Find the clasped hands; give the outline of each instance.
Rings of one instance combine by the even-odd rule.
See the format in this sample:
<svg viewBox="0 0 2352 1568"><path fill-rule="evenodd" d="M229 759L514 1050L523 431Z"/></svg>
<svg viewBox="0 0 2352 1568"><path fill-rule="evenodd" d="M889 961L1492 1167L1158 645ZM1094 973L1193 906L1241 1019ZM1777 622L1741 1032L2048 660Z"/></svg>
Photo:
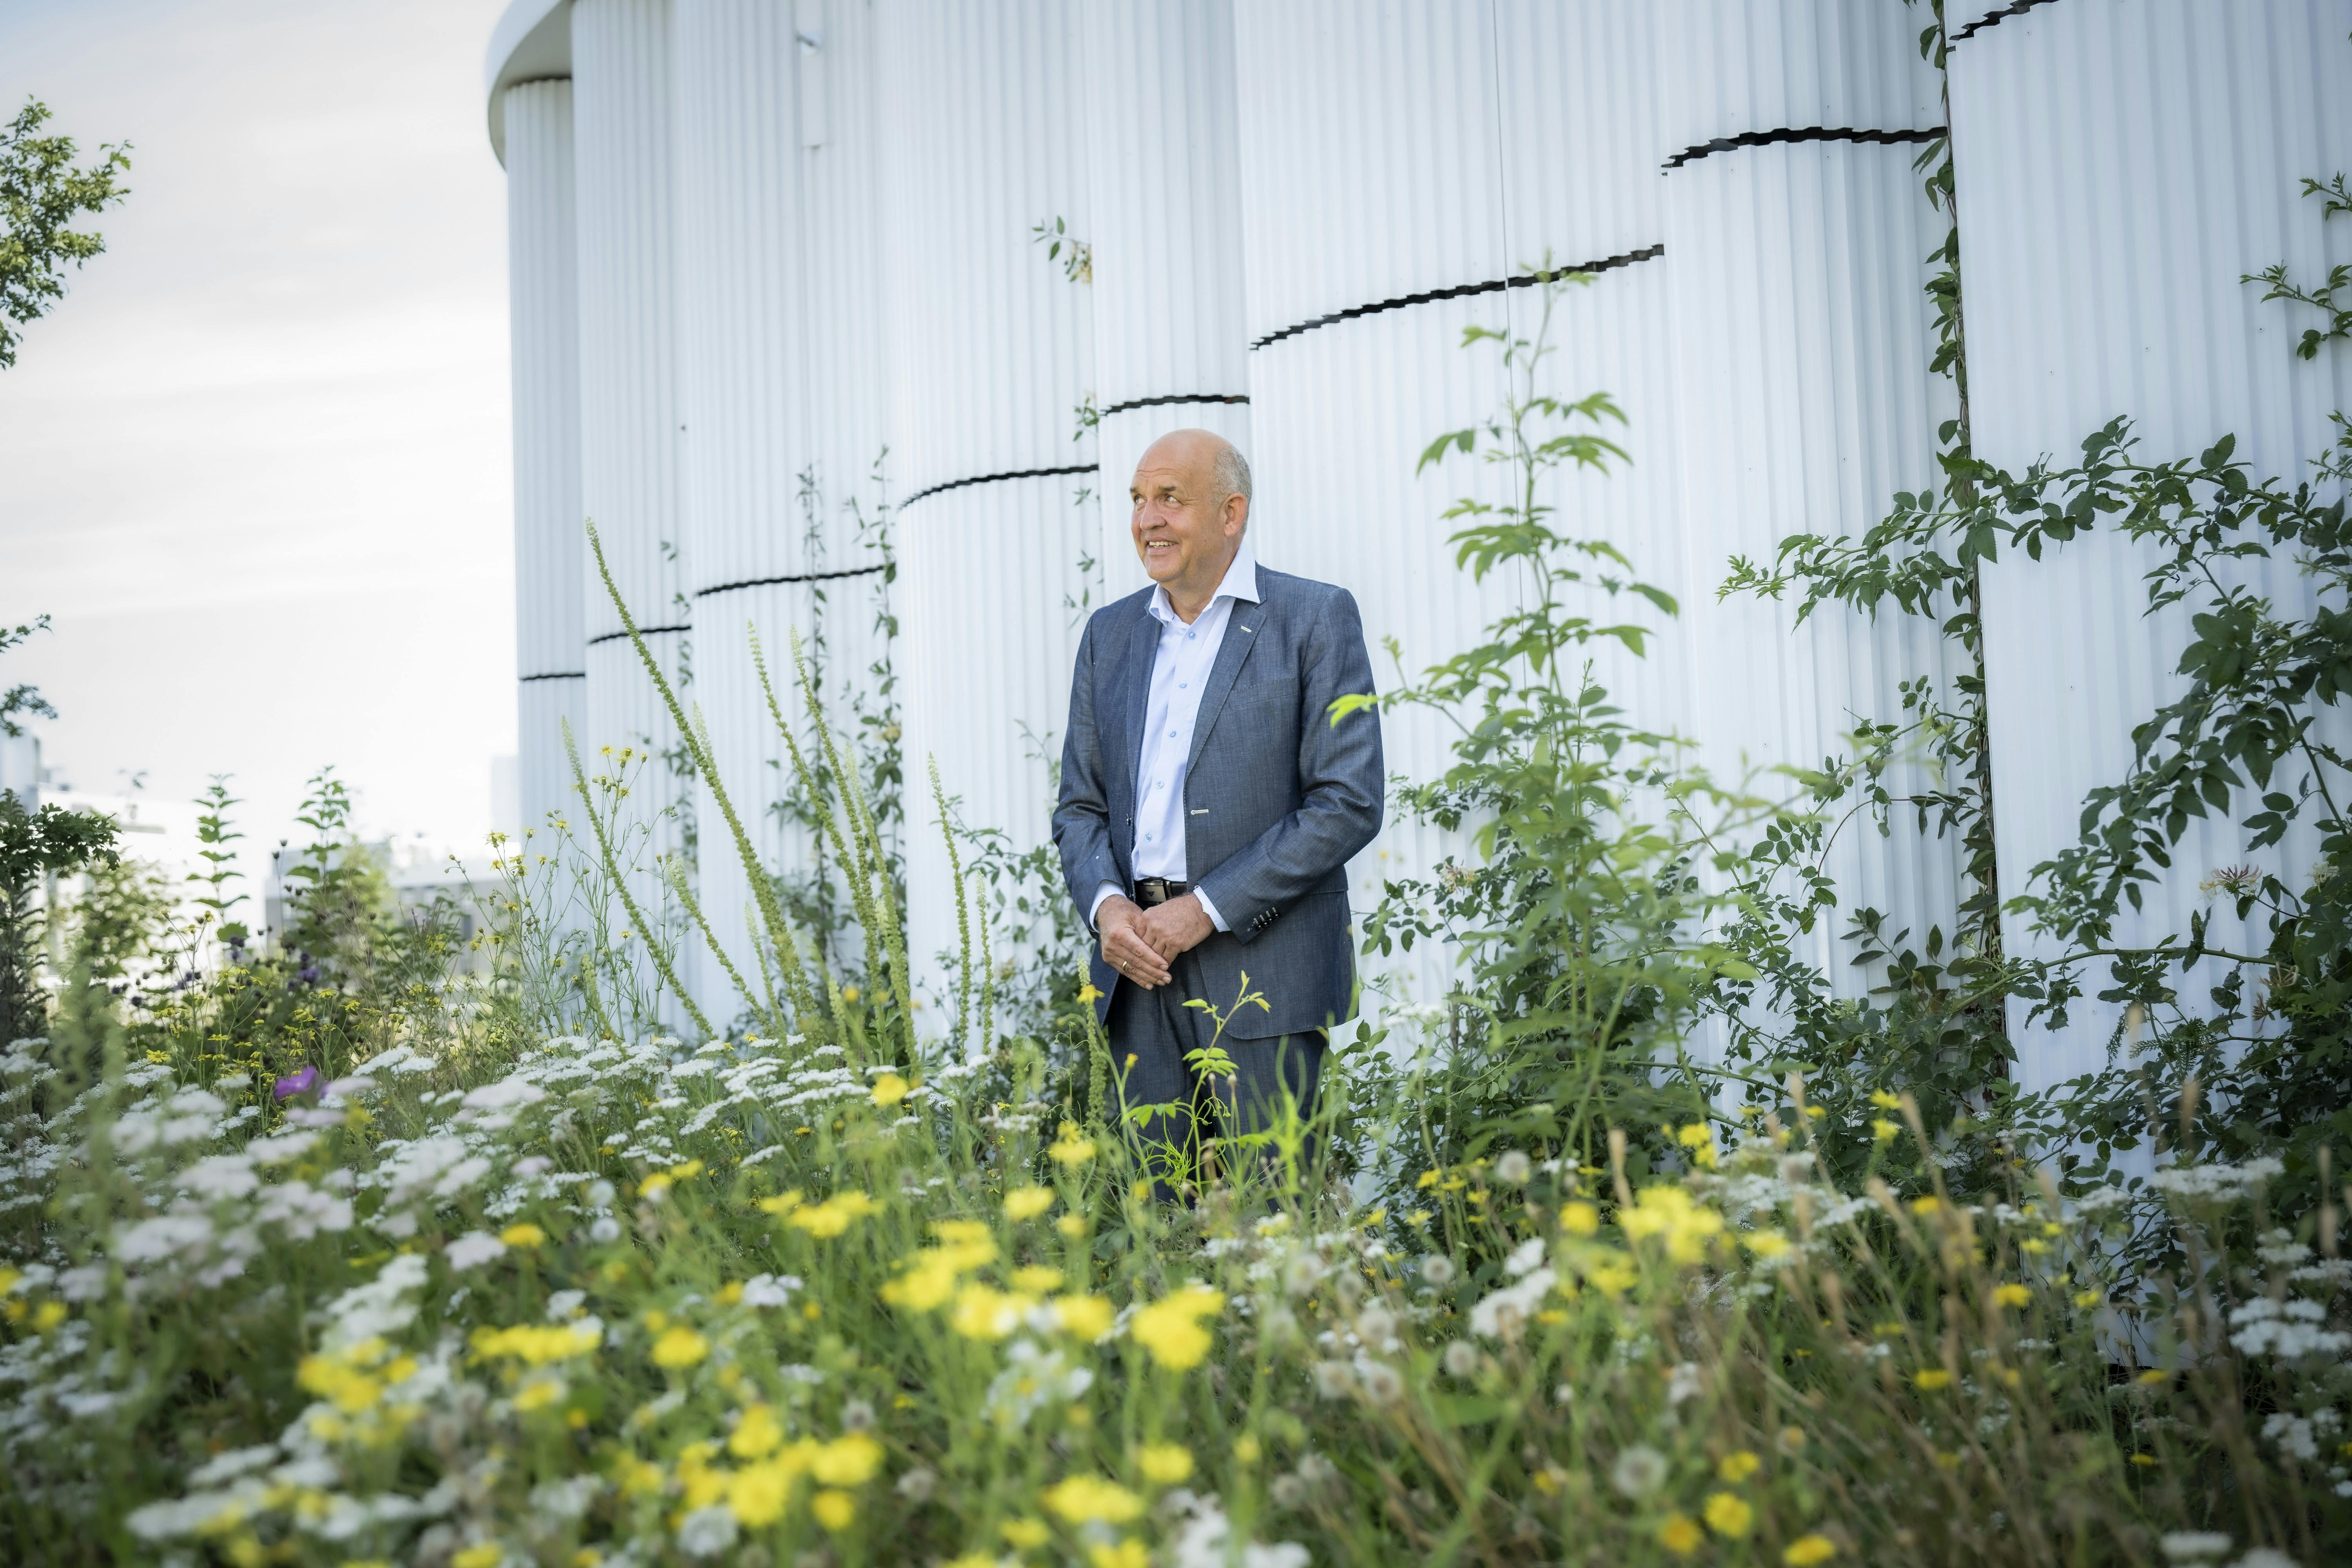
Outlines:
<svg viewBox="0 0 2352 1568"><path fill-rule="evenodd" d="M1148 990L1170 982L1172 959L1203 942L1215 929L1200 901L1190 893L1147 910L1120 894L1106 898L1097 916L1103 958L1123 976Z"/></svg>

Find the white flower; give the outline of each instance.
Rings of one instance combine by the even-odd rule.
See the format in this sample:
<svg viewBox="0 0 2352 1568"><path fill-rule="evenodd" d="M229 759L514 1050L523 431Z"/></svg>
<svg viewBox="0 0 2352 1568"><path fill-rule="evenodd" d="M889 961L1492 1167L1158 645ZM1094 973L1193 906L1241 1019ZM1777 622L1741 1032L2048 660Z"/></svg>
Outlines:
<svg viewBox="0 0 2352 1568"><path fill-rule="evenodd" d="M620 1233L619 1224L613 1216L608 1215L600 1216L591 1224L590 1232L592 1239L600 1243L608 1243L617 1238Z"/></svg>
<svg viewBox="0 0 2352 1568"><path fill-rule="evenodd" d="M113 1253L123 1263L159 1261L176 1253L200 1256L208 1247L215 1232L211 1219L196 1213L163 1215L139 1222L117 1233Z"/></svg>
<svg viewBox="0 0 2352 1568"><path fill-rule="evenodd" d="M1549 1293L1557 1280L1553 1269L1543 1268L1527 1275L1516 1284L1491 1292L1473 1308L1472 1331L1480 1336L1510 1338L1521 1331L1537 1304Z"/></svg>
<svg viewBox="0 0 2352 1568"><path fill-rule="evenodd" d="M1293 1296L1304 1296L1311 1292L1324 1277L1326 1270L1321 1259L1311 1252L1302 1251L1292 1256L1283 1266L1282 1276L1286 1290Z"/></svg>
<svg viewBox="0 0 2352 1568"><path fill-rule="evenodd" d="M546 1302L545 1314L548 1321L561 1322L569 1321L580 1312L585 1302L585 1292L578 1289L567 1289L552 1293Z"/></svg>
<svg viewBox="0 0 2352 1568"><path fill-rule="evenodd" d="M446 1260L453 1270L470 1269L496 1258L508 1250L506 1244L496 1237L480 1231L472 1231L450 1242L446 1248Z"/></svg>
<svg viewBox="0 0 2352 1568"><path fill-rule="evenodd" d="M1506 1272L1515 1278L1525 1275L1543 1262L1545 1255L1545 1244L1541 1237L1533 1237L1523 1243L1510 1253L1505 1262Z"/></svg>
<svg viewBox="0 0 2352 1568"><path fill-rule="evenodd" d="M285 1163L304 1154L319 1142L320 1135L313 1131L296 1131L252 1140L245 1147L243 1154L256 1164L268 1166Z"/></svg>
<svg viewBox="0 0 2352 1568"><path fill-rule="evenodd" d="M1685 1362L1678 1364L1670 1375L1667 1392L1668 1405L1675 1406L1700 1394L1705 1384L1699 1367L1694 1363Z"/></svg>
<svg viewBox="0 0 2352 1568"><path fill-rule="evenodd" d="M1442 1254L1428 1256L1422 1260L1420 1270L1424 1280L1432 1287L1441 1289L1452 1281L1455 1272L1455 1268L1451 1258Z"/></svg>
<svg viewBox="0 0 2352 1568"><path fill-rule="evenodd" d="M325 1349L345 1350L372 1337L389 1337L406 1328L415 1318L416 1305L404 1298L425 1283L429 1270L426 1259L420 1254L398 1254L383 1265L373 1281L349 1289L328 1304L323 1313L329 1324L324 1336Z"/></svg>
<svg viewBox="0 0 2352 1568"><path fill-rule="evenodd" d="M1213 1499L1195 1500L1193 1515L1175 1536L1170 1547L1172 1568L1228 1568L1231 1524ZM1242 1546L1240 1568L1308 1568L1312 1557L1304 1546L1295 1542L1283 1542L1269 1546L1250 1541Z"/></svg>
<svg viewBox="0 0 2352 1568"><path fill-rule="evenodd" d="M2297 1560L2279 1551L2267 1547L2254 1547L2237 1560L2231 1568L2302 1568Z"/></svg>
<svg viewBox="0 0 2352 1568"><path fill-rule="evenodd" d="M679 1549L689 1556L701 1557L714 1556L732 1546L737 1539L737 1523L732 1510L723 1503L701 1509L685 1516L678 1525L677 1539Z"/></svg>
<svg viewBox="0 0 2352 1568"><path fill-rule="evenodd" d="M205 1157L181 1173L180 1180L184 1187L201 1197L217 1200L245 1196L254 1191L260 1181L246 1155L215 1155Z"/></svg>
<svg viewBox="0 0 2352 1568"><path fill-rule="evenodd" d="M1531 1163L1528 1154L1517 1150L1506 1152L1497 1161L1495 1168L1497 1180L1515 1185L1524 1184L1531 1175Z"/></svg>
<svg viewBox="0 0 2352 1568"><path fill-rule="evenodd" d="M487 1110L501 1110L531 1104L546 1098L546 1091L535 1084L517 1077L510 1077L481 1087L465 1094L461 1102L466 1109Z"/></svg>
<svg viewBox="0 0 2352 1568"><path fill-rule="evenodd" d="M2232 1540L2229 1534L2208 1531L2177 1531L2164 1534L2159 1541L2160 1547L2167 1557L2176 1562L2192 1561L2221 1555L2229 1550Z"/></svg>
<svg viewBox="0 0 2352 1568"><path fill-rule="evenodd" d="M1325 1361L1317 1363L1312 1371L1318 1395L1326 1399L1337 1399L1344 1397L1354 1389L1356 1381L1354 1369L1345 1362Z"/></svg>
<svg viewBox="0 0 2352 1568"><path fill-rule="evenodd" d="M793 1293L803 1286L798 1276L761 1274L745 1281L740 1300L744 1305L759 1308L782 1307L789 1304Z"/></svg>
<svg viewBox="0 0 2352 1568"><path fill-rule="evenodd" d="M1664 1456L1647 1446L1634 1445L1621 1451L1611 1469L1611 1484L1622 1496L1637 1500L1655 1491L1666 1480L1669 1471L1668 1462Z"/></svg>
<svg viewBox="0 0 2352 1568"><path fill-rule="evenodd" d="M1359 1373L1361 1385L1366 1395L1375 1403L1388 1404L1402 1396L1404 1386L1401 1374L1392 1367L1384 1363L1371 1362L1361 1367Z"/></svg>
<svg viewBox="0 0 2352 1568"><path fill-rule="evenodd" d="M1394 1316L1381 1305L1368 1306L1355 1320L1355 1331L1365 1346L1375 1349L1384 1348L1394 1336L1397 1325Z"/></svg>
<svg viewBox="0 0 2352 1568"><path fill-rule="evenodd" d="M1070 1365L1062 1351L1042 1352L1032 1341L1016 1341L1006 1352L1009 1364L992 1383L986 1396L987 1409L1001 1427L1022 1428L1034 1413L1052 1404L1076 1401L1090 1388L1095 1378L1091 1369Z"/></svg>
<svg viewBox="0 0 2352 1568"><path fill-rule="evenodd" d="M228 1450L214 1457L188 1475L189 1485L196 1487L211 1487L232 1479L247 1472L275 1462L278 1457L278 1450L271 1444Z"/></svg>
<svg viewBox="0 0 2352 1568"><path fill-rule="evenodd" d="M603 1482L593 1475L582 1474L561 1480L543 1483L534 1488L530 1496L530 1506L535 1511L567 1521L579 1519L603 1489Z"/></svg>
<svg viewBox="0 0 2352 1568"><path fill-rule="evenodd" d="M1448 1373L1458 1378L1466 1378L1475 1372L1479 1363L1479 1354L1475 1346L1466 1341L1456 1341L1447 1345L1443 1357L1443 1365Z"/></svg>

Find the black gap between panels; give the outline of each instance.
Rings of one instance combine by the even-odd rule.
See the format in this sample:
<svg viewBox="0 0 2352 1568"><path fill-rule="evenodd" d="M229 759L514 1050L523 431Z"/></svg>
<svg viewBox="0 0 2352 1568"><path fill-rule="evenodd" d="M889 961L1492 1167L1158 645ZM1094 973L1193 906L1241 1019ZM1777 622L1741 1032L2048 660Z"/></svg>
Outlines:
<svg viewBox="0 0 2352 1568"><path fill-rule="evenodd" d="M1801 142L1838 141L1891 144L1927 142L1946 136L1945 127L1906 130L1866 130L1815 127L1745 132L1727 138L1715 140L1690 147L1668 159L1662 167L1669 171L1710 155L1746 147Z"/></svg>
<svg viewBox="0 0 2352 1568"><path fill-rule="evenodd" d="M1253 342L1254 351L1323 326L1411 306L1529 287L1542 280L1542 275L1530 273L1408 295L1355 307L1286 327ZM1550 275L1604 272L1664 255L1664 245L1657 245L1600 260L1554 268Z"/></svg>
<svg viewBox="0 0 2352 1568"><path fill-rule="evenodd" d="M690 624L656 626L643 626L635 628L637 635L642 637L677 632L688 632L693 629ZM626 629L589 638L585 646L593 647L604 643L626 638L631 635Z"/></svg>
<svg viewBox="0 0 2352 1568"><path fill-rule="evenodd" d="M778 575L728 583L696 591L693 596L699 599L731 591L757 586L831 581L867 575L885 571L887 563L864 567L807 574Z"/></svg>
<svg viewBox="0 0 2352 1568"><path fill-rule="evenodd" d="M902 510L920 500L945 491L982 484L1023 479L1092 473L1097 471L1098 465L1087 464L1000 472L948 481L925 488L898 503L898 510Z"/></svg>

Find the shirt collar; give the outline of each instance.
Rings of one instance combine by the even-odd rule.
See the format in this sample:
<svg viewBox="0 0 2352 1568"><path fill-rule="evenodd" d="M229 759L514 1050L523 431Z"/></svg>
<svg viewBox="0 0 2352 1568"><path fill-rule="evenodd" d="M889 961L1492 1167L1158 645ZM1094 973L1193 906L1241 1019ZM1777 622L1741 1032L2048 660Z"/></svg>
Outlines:
<svg viewBox="0 0 2352 1568"><path fill-rule="evenodd" d="M1228 598L1255 604L1262 602L1258 584L1257 568L1250 541L1244 532L1234 555L1203 614L1214 607L1218 600ZM1155 618L1168 624L1181 624L1164 586L1157 586L1149 604L1150 610Z"/></svg>

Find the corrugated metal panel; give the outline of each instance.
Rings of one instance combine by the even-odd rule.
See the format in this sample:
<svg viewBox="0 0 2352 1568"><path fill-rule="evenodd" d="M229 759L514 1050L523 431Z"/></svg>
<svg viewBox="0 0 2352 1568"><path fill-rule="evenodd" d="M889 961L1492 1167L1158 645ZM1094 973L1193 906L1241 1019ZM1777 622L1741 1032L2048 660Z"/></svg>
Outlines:
<svg viewBox="0 0 2352 1568"><path fill-rule="evenodd" d="M2326 412L2352 405L2352 358L2339 342L2311 363L2290 354L2311 313L2261 299L2241 278L2284 258L2306 279L2352 258L2341 222L2328 234L2298 183L2352 165L2352 6L2342 0L2267 0L2221 7L2181 0L2067 0L2005 17L1954 47L1949 79L1962 216L1973 437L1979 454L2014 470L2048 453L2065 462L2084 437L2118 415L2132 416L2148 459L2192 457L2226 431L2258 472L2294 477L2327 443ZM2180 689L2171 671L2189 633L2179 611L2147 617L2141 574L2153 558L2102 532L2032 562L2006 561L1985 577L1984 604L2002 890L2022 892L2031 868L2074 840L2083 795L2122 777L2131 757L2130 730ZM2183 931L2211 868L2252 860L2300 872L2314 858L2309 843L2251 857L2230 825L2207 818L2176 853L2174 874L2116 933L2125 944ZM2089 1005L2068 1034L2021 1039L2025 1083L2055 1082L2101 1064L2113 1011ZM2289 563L2247 574L2289 614L2312 601ZM2013 920L2006 935L2013 952L2033 951L2032 935ZM2212 940L2235 941L2223 919Z"/></svg>
<svg viewBox="0 0 2352 1568"><path fill-rule="evenodd" d="M791 10L760 0L674 0L677 118L677 245L681 506L688 580L695 591L697 701L709 730L713 760L764 866L782 870L787 851L805 848L768 807L782 794L773 763L780 754L751 666L751 624L773 659L783 662L795 610L805 611L806 594L777 579L806 575L824 555L824 538L803 517L804 309L797 41ZM706 779L697 799L698 895L722 947L747 974L753 973L747 874ZM740 1005L719 964L703 969L704 1003L714 1017L731 1016Z"/></svg>
<svg viewBox="0 0 2352 1568"><path fill-rule="evenodd" d="M1385 0L1235 0L1249 333L1253 342L1318 317L1374 302L1503 276L1508 267L1502 227L1493 6L1485 0L1456 7Z"/></svg>
<svg viewBox="0 0 2352 1568"><path fill-rule="evenodd" d="M1538 292L1499 286L1542 263L1585 264L1653 250L1659 241L1649 18L1643 8L1522 3L1454 7L1261 5L1244 0L1237 11L1256 451L1259 553L1271 565L1339 582L1357 594L1384 688L1399 677L1380 644L1396 639L1407 676L1474 644L1521 590L1507 575L1475 586L1454 565L1441 512L1465 491L1500 500L1498 470L1458 462L1416 477L1413 466L1433 437L1495 415L1507 392L1494 349L1461 347L1465 327L1534 329ZM1672 364L1655 260L1622 263L1562 300L1544 384L1553 393L1613 392L1630 409L1637 465L1623 476L1566 480L1553 499L1569 522L1621 544L1650 581L1674 587ZM1351 871L1360 909L1378 900L1381 877L1426 873L1466 842L1394 818ZM1673 658L1618 659L1601 650L1597 678L1642 719L1672 727L1683 708ZM1447 765L1452 731L1432 715L1406 710L1384 716L1391 773L1428 780ZM1417 955L1406 984L1429 994L1448 984L1442 955ZM1619 604L1608 618L1654 619Z"/></svg>
<svg viewBox="0 0 2352 1568"><path fill-rule="evenodd" d="M572 16L581 330L582 505L597 525L616 583L640 628L682 628L650 632L649 640L667 668L683 668L691 615L678 494L673 113L668 0L575 0ZM591 568L583 571L584 625L588 637L585 752L610 744L649 744L657 752L676 752L678 738L621 631L620 617ZM683 848L691 796L671 773L648 771L630 798L631 819L646 835L644 858ZM660 891L649 866L639 874L638 896L652 900Z"/></svg>
<svg viewBox="0 0 2352 1568"><path fill-rule="evenodd" d="M1099 537L1096 508L1073 505L1073 491L1093 483L1091 433L1074 440L1077 408L1090 384L1089 299L1032 239L1031 226L1060 216L1079 236L1088 231L1075 6L1066 0L1029 0L984 7L898 0L880 7L889 306L893 331L894 476L905 500L895 524L903 558L910 947L919 966L954 942L953 904L921 782L932 756L971 825L1004 828L1021 848L1044 839L1050 808L1043 766L1023 761L1024 728L1048 745L1063 728L1074 635L1065 601L1079 592L1076 563ZM1088 472L1021 479L998 476L1078 467Z"/></svg>
<svg viewBox="0 0 2352 1568"><path fill-rule="evenodd" d="M1943 231L1910 167L1915 147L1852 139L1735 146L1684 161L1664 178L1666 275L1675 328L1692 726L1709 768L1735 781L1748 768L1811 767L1842 752L1856 721L1900 720L1899 681L1926 674L1948 679L1947 651L1927 623L1822 611L1797 627L1791 605L1743 597L1714 602L1734 553L1768 563L1785 535L1859 531L1882 517L1894 493L1932 481L1935 426L1953 405L1948 384L1928 374L1932 331L1924 258ZM1685 145L1787 129L1907 130L1931 123L1932 97L1899 7L1827 0L1812 5L1689 4L1666 11L1661 46L1668 140ZM1882 840L1861 822L1844 826L1827 862L1845 910L1874 907L1921 942L1933 924L1949 931L1957 901L1957 845L1921 836L1904 819ZM1813 955L1843 994L1865 984L1833 929L1817 933ZM1766 779L1764 794L1794 794L1794 781ZM1925 776L1912 768L1895 785L1916 787Z"/></svg>
<svg viewBox="0 0 2352 1568"><path fill-rule="evenodd" d="M1162 434L1183 427L1207 427L1250 453L1247 405L1248 383L1232 0L1104 0L1081 11L1088 153L1095 401L1104 413L1095 433L1101 459L1102 600L1112 600L1147 585L1129 533L1128 482L1142 452Z"/></svg>
<svg viewBox="0 0 2352 1568"><path fill-rule="evenodd" d="M569 80L548 80L509 88L506 104L519 676L519 782L523 823L535 830L571 797L562 764L561 720L584 720L579 425L578 300L575 260L572 91Z"/></svg>

